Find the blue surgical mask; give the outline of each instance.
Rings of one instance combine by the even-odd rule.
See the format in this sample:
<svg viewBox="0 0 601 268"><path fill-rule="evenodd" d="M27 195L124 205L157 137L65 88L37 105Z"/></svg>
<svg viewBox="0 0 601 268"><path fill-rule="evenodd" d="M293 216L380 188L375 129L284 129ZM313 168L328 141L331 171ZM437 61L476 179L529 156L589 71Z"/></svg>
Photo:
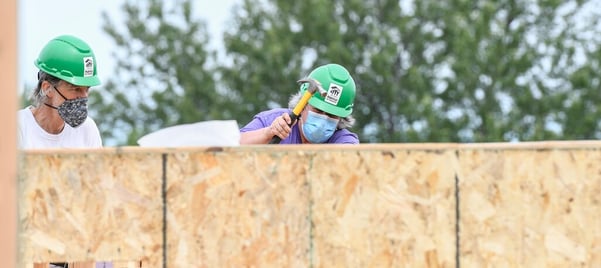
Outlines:
<svg viewBox="0 0 601 268"><path fill-rule="evenodd" d="M306 119L302 125L302 130L303 134L308 141L312 143L322 143L328 140L333 134L336 130L337 126L339 120L331 118L325 115L316 113L308 110L308 114Z"/></svg>

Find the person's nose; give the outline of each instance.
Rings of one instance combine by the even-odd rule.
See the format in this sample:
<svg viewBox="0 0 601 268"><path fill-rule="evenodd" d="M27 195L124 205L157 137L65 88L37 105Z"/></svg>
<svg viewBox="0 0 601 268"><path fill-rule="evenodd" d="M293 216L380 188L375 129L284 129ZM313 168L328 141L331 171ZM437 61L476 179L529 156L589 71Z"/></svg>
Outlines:
<svg viewBox="0 0 601 268"><path fill-rule="evenodd" d="M81 90L76 92L76 98L87 98L89 94L87 93L90 93L86 90Z"/></svg>

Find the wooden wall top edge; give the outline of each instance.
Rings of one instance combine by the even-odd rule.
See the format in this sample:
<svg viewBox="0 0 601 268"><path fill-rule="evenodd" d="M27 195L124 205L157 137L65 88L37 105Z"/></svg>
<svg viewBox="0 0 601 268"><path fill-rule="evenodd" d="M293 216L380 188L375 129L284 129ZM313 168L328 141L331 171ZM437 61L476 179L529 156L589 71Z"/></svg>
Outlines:
<svg viewBox="0 0 601 268"><path fill-rule="evenodd" d="M352 151L359 150L363 151L382 150L386 151L393 150L425 150L429 151L450 150L525 150L574 149L601 149L601 141L591 140L584 140L580 141L549 141L527 142L504 142L482 143L377 143L354 145L326 144L312 145L248 145L242 146L220 147L199 146L197 147L141 147L137 146L109 147L93 149L49 149L21 150L20 153L33 154L70 154L105 153L109 154L132 153L172 153L205 151L214 152L231 151L235 152L260 151L296 151L347 150Z"/></svg>

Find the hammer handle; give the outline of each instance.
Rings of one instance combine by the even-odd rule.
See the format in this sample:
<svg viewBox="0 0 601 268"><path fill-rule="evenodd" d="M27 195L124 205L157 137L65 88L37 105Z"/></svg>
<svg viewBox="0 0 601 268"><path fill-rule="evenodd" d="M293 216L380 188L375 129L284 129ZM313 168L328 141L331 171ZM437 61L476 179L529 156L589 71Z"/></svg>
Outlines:
<svg viewBox="0 0 601 268"><path fill-rule="evenodd" d="M289 114L290 118L291 118L291 122L288 126L292 126L295 122L306 105L315 92L311 92L307 89L295 107ZM272 138L268 144L278 144L281 142L281 138L277 135Z"/></svg>

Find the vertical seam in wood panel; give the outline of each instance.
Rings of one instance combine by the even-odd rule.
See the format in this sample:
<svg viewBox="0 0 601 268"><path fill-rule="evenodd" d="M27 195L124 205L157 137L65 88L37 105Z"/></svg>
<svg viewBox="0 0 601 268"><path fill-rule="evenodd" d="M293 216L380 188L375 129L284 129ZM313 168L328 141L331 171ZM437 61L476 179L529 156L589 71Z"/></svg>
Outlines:
<svg viewBox="0 0 601 268"><path fill-rule="evenodd" d="M162 156L162 180L161 191L163 211L163 217L162 238L163 246L162 248L163 268L167 268L167 195L166 191L167 183L167 154L163 153Z"/></svg>
<svg viewBox="0 0 601 268"><path fill-rule="evenodd" d="M314 203L312 191L312 183L311 176L306 176L308 187L308 203L309 205L308 209L309 231L309 267L314 267L314 231L313 224L314 224L312 212L313 205ZM307 175L309 175L309 171L312 170L313 162L313 157L311 157L309 161L309 166L307 171Z"/></svg>
<svg viewBox="0 0 601 268"><path fill-rule="evenodd" d="M456 268L460 268L460 205L460 199L459 190L460 192L459 183L459 176L456 170L455 173L455 203L456 201L455 209L456 217L455 221L456 241L456 257L455 255ZM459 159L459 155L457 150L456 155Z"/></svg>

